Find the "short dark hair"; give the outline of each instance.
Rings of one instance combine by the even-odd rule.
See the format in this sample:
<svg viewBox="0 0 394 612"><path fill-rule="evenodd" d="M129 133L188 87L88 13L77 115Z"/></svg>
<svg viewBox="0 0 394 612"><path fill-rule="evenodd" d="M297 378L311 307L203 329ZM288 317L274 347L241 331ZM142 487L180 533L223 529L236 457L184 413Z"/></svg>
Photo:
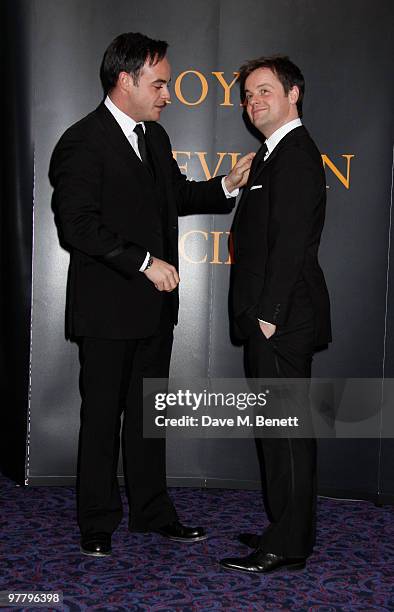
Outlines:
<svg viewBox="0 0 394 612"><path fill-rule="evenodd" d="M302 106L305 89L305 81L300 69L291 61L288 56L280 55L273 56L265 56L252 60L247 61L239 70L239 74L238 81L240 85L241 102L245 103L245 82L248 76L257 69L262 68L269 68L277 77L283 86L286 96L293 86L297 86L299 91L299 96L296 104L299 116L302 117Z"/></svg>
<svg viewBox="0 0 394 612"><path fill-rule="evenodd" d="M154 40L142 34L138 33L128 32L119 35L111 42L104 54L100 70L100 78L105 94L112 90L116 85L120 72L124 71L131 74L135 85L138 84L140 73L142 68L148 60L151 66L163 59L166 53L168 46L167 42L159 40Z"/></svg>

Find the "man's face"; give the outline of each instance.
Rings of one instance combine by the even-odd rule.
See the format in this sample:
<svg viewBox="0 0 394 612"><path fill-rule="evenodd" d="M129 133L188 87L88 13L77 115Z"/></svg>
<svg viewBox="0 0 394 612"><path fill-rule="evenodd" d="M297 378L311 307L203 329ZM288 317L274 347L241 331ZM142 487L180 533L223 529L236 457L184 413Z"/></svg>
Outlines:
<svg viewBox="0 0 394 612"><path fill-rule="evenodd" d="M245 83L245 104L248 115L252 124L267 138L275 132L280 127L286 123L298 117L296 102L298 98L298 89L295 85L286 96L283 86L276 75L269 68L258 68L247 77Z"/></svg>
<svg viewBox="0 0 394 612"><path fill-rule="evenodd" d="M134 85L131 75L128 75L126 102L127 108L126 112L137 122L142 121L156 121L160 119L161 112L170 100L170 94L168 88L168 84L171 77L171 68L168 60L165 58L151 66L147 61L141 70L139 77L138 84Z"/></svg>

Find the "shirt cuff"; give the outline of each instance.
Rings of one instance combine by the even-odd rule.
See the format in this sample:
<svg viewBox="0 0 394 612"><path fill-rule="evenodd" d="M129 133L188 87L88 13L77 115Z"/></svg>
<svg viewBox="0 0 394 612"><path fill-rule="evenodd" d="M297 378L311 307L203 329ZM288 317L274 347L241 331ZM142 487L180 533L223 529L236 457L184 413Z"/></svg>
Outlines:
<svg viewBox="0 0 394 612"><path fill-rule="evenodd" d="M146 256L140 268L139 267L139 271L143 272L145 270L149 260L150 256L150 252L147 252Z"/></svg>
<svg viewBox="0 0 394 612"><path fill-rule="evenodd" d="M226 198L229 199L235 197L237 197L239 193L239 189L238 188L229 193L228 189L226 187L225 182L225 178L227 177L223 177L221 181L222 187L224 193Z"/></svg>

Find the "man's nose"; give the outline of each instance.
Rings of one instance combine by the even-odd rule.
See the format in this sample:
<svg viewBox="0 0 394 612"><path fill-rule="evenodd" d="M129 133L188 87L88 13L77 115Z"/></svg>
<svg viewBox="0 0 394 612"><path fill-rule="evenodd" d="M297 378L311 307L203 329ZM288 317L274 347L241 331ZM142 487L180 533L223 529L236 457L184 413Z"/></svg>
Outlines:
<svg viewBox="0 0 394 612"><path fill-rule="evenodd" d="M169 101L171 97L170 92L168 88L169 87L163 87L162 90L162 94L161 96L165 101Z"/></svg>

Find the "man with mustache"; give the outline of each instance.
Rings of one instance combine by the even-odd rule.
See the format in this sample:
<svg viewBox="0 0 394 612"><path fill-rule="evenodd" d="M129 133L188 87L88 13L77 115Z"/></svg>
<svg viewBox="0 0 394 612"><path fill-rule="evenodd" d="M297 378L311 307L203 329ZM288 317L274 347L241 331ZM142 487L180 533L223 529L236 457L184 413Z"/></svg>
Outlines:
<svg viewBox="0 0 394 612"><path fill-rule="evenodd" d="M253 154L240 159L228 176L199 183L185 180L173 158L169 138L157 121L170 99L169 86L171 70L166 54L167 43L136 33L126 33L117 37L105 52L100 72L105 98L98 108L66 131L55 148L50 165L50 178L54 188L54 204L61 240L71 252L68 285L67 326L69 336L77 339L80 347L82 400L78 480L78 520L81 533L81 552L94 556L105 556L111 554L111 536L122 518L122 507L117 475L121 422L123 413L122 437L125 481L130 510L129 529L135 532L155 532L176 541L192 542L206 538L203 528L185 526L180 523L166 487L165 440L143 438L142 382L144 377L167 378L178 308L178 215L200 213L229 212L235 203L230 193L245 184Z"/></svg>

